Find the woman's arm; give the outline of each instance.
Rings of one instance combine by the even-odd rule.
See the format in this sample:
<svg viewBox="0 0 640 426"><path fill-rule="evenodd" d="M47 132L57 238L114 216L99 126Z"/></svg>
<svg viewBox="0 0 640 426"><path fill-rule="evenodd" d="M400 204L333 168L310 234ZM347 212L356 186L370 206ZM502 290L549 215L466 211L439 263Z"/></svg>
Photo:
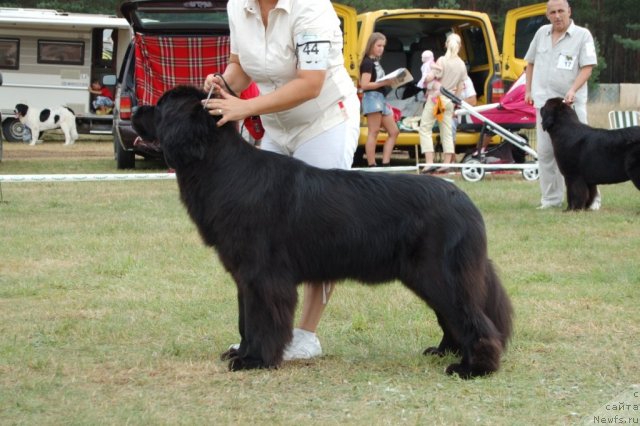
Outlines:
<svg viewBox="0 0 640 426"><path fill-rule="evenodd" d="M247 100L243 100L232 96L227 92L223 82L217 77L210 75L205 82L205 88L207 92L213 83L216 93L220 94L221 98L210 99L206 105L212 115L223 115L222 119L217 124L222 125L229 121L241 120L249 116L278 112L290 109L318 96L322 89L326 74L326 70L298 70L295 78L269 94L263 95ZM237 60L237 56L232 54L234 60L230 62L224 74L224 78L234 91L238 93L245 89L250 84L251 80L246 74Z"/></svg>
<svg viewBox="0 0 640 426"><path fill-rule="evenodd" d="M295 78L274 91L268 94L254 98L248 101L251 105L252 113L248 115L256 115L287 110L299 105L308 100L313 99L319 96L323 87L326 75L326 70L298 70Z"/></svg>

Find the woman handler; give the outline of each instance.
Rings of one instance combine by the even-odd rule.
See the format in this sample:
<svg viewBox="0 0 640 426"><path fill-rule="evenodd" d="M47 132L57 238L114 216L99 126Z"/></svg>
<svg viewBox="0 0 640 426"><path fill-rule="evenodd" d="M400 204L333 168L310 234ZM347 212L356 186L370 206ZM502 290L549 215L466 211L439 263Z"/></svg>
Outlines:
<svg viewBox="0 0 640 426"><path fill-rule="evenodd" d="M262 149L293 157L320 168L350 169L359 134L359 103L355 87L344 66L342 50L343 39L339 20L329 0L229 0L227 7L230 29L230 53L229 63L222 76L208 75L203 87L208 92L212 86L218 98L209 99L205 105L212 115L220 115L219 125L259 114L266 132L260 145ZM315 332L333 287L332 282L321 285L305 285L302 314L298 328L293 330L293 339L284 351L283 360L304 359L322 355L321 346ZM234 92L241 93L253 81L258 84L260 96L246 100L231 96L225 88L227 83Z"/></svg>

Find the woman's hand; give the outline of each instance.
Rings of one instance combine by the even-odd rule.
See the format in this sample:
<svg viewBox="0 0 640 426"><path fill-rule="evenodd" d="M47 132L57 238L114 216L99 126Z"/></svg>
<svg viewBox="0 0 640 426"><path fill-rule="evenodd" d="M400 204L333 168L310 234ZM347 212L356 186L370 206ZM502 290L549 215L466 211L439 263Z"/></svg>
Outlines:
<svg viewBox="0 0 640 426"><path fill-rule="evenodd" d="M203 89L208 93L213 88L212 96L219 96L223 84L223 80L221 76L217 74L208 74L204 82Z"/></svg>
<svg viewBox="0 0 640 426"><path fill-rule="evenodd" d="M249 116L253 115L250 108L251 104L250 100L244 100L231 95L216 82L214 80L209 86L209 88L214 87L214 93L217 89L219 98L214 98L206 99L202 101L204 107L208 109L210 115L217 116L221 116L217 124L220 127L229 121L234 121L241 120Z"/></svg>

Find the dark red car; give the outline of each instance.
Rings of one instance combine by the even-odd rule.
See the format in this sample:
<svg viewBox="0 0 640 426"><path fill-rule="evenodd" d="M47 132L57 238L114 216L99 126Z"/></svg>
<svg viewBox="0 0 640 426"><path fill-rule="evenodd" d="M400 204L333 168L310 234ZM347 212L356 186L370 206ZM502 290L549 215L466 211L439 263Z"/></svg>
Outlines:
<svg viewBox="0 0 640 426"><path fill-rule="evenodd" d="M140 105L154 105L165 91L177 85L193 85L201 87L207 74L224 71L229 57L229 30L225 0L190 1L182 2L155 0L135 0L124 2L119 9L132 27L134 33L119 74L116 88L113 127L115 157L118 170L135 168L136 155L146 158L162 158L162 151L154 141L142 141L133 129L130 120L133 113Z"/></svg>

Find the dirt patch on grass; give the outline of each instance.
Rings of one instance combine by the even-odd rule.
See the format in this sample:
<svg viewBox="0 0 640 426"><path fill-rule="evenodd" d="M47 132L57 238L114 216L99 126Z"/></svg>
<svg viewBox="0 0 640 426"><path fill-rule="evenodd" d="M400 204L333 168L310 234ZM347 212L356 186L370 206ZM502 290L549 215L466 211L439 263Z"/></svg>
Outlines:
<svg viewBox="0 0 640 426"><path fill-rule="evenodd" d="M47 140L34 146L19 142L15 143L3 142L3 160L20 160L43 159L67 159L74 158L83 159L90 158L94 159L99 158L107 158L112 159L114 155L113 143L111 139L87 140L78 141L74 144L66 147L62 141Z"/></svg>

